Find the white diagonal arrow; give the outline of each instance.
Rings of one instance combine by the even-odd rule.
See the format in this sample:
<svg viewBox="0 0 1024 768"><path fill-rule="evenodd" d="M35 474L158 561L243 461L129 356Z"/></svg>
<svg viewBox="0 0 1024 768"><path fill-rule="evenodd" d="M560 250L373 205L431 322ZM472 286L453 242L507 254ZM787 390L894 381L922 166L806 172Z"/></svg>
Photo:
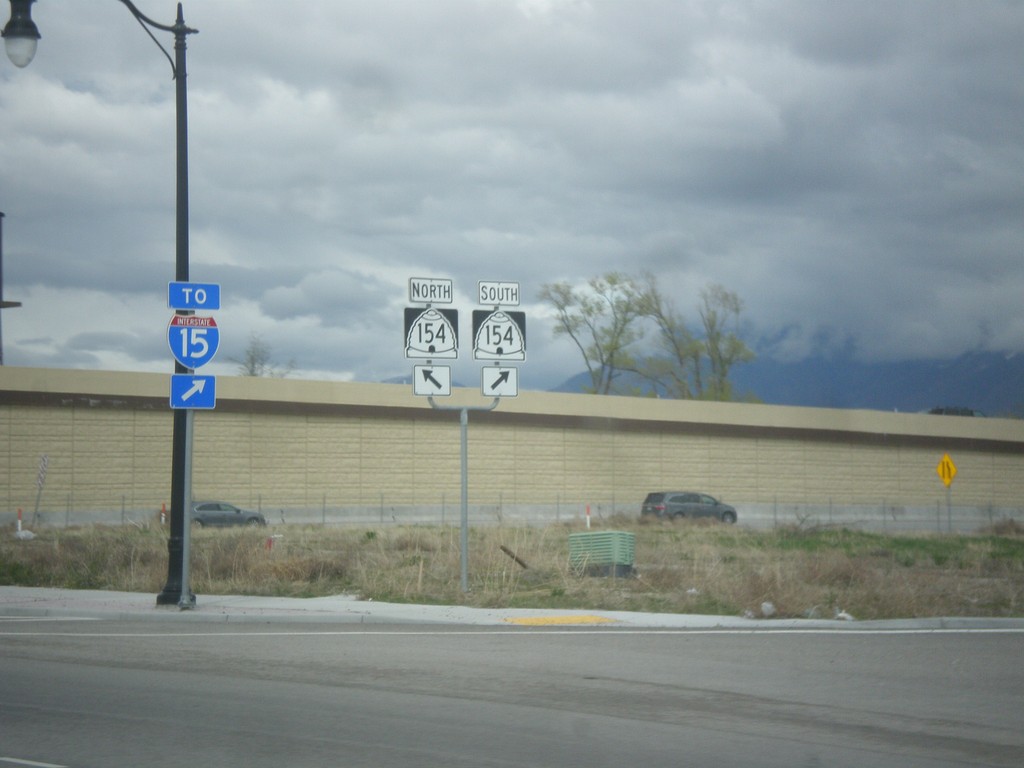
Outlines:
<svg viewBox="0 0 1024 768"><path fill-rule="evenodd" d="M181 399L182 403L186 401L196 394L202 393L205 387L206 379L197 379L188 390L183 393Z"/></svg>

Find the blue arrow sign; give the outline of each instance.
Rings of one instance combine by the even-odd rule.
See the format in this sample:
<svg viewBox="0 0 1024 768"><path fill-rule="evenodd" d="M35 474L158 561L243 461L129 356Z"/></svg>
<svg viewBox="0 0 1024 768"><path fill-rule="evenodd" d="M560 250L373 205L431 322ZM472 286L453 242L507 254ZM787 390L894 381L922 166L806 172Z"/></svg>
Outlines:
<svg viewBox="0 0 1024 768"><path fill-rule="evenodd" d="M170 405L171 409L215 409L216 397L216 381L214 376L187 374L173 374L171 378Z"/></svg>
<svg viewBox="0 0 1024 768"><path fill-rule="evenodd" d="M215 355L219 346L219 331L214 318L191 315L174 315L168 325L168 344L176 360L186 368L195 369L209 362Z"/></svg>
<svg viewBox="0 0 1024 768"><path fill-rule="evenodd" d="M211 311L220 309L220 284L215 284L184 282L171 282L168 286L168 307L177 310L188 310Z"/></svg>

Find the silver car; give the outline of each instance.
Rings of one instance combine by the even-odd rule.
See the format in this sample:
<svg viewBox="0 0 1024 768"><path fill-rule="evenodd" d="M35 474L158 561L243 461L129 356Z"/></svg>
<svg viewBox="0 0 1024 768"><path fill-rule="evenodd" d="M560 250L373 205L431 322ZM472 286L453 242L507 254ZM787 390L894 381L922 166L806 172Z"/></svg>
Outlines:
<svg viewBox="0 0 1024 768"><path fill-rule="evenodd" d="M261 513L245 510L228 503L217 501L200 501L194 503L192 507L192 519L195 524L201 527L208 526L230 526L234 525L267 526L267 521Z"/></svg>

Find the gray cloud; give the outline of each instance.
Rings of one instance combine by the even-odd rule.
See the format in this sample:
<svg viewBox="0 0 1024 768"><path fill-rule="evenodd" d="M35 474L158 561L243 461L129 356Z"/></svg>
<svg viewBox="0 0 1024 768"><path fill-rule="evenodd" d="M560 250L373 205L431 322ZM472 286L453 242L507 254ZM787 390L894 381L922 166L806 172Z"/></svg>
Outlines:
<svg viewBox="0 0 1024 768"><path fill-rule="evenodd" d="M231 373L251 334L259 335L302 376L373 380L409 374L400 334L409 276L451 277L468 324L477 280L520 281L530 328L528 358L519 377L524 388L553 386L583 367L571 347L551 336L550 313L533 299L545 281L583 281L609 270L654 271L682 310L692 312L704 284L719 282L744 297L748 337L761 354L795 358L825 349L850 349L864 359L948 358L969 350L1023 351L1024 325L1017 307L1024 288L1024 143L1020 129L1024 98L1020 53L1024 13L1019 3L919 2L828 5L810 2L679 3L669 0L611 3L568 0L381 2L310 0L300 9L268 0L184 4L186 22L201 31L188 39L192 278L223 283L222 351L210 369ZM3 315L6 364L168 370L166 284L174 276L174 86L167 63L117 1L80 4L40 0L32 10L44 37L30 68L0 67L0 209L5 211L5 296L25 303ZM460 359L456 377L474 384L478 366Z"/></svg>

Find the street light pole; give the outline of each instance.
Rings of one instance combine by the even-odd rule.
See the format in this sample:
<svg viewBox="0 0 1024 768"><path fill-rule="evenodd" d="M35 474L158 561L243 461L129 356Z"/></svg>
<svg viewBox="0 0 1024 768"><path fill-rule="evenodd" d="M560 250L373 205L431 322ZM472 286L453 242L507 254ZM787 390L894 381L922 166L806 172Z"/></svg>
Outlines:
<svg viewBox="0 0 1024 768"><path fill-rule="evenodd" d="M176 86L176 224L175 281L188 282L189 276L188 162L186 36L198 32L184 24L182 4L178 2L176 20L173 25L160 24L147 17L129 0L119 0L130 12L170 62ZM168 541L169 558L167 583L156 599L157 605L181 605L186 507L190 493L187 489L191 422L185 409L175 409L173 413L170 534ZM2 32L8 54L15 66L24 67L32 60L40 34L31 18L31 5L36 0L11 0L11 18ZM174 59L170 56L153 34L153 29L174 34ZM176 362L175 373L186 373L184 366Z"/></svg>
<svg viewBox="0 0 1024 768"><path fill-rule="evenodd" d="M31 18L31 5L36 0L10 0L11 10L11 15L9 20L2 31L6 51L9 58L17 67L24 68L31 62L34 57L40 35L38 30Z"/></svg>
<svg viewBox="0 0 1024 768"><path fill-rule="evenodd" d="M197 31L184 26L182 3L177 4L177 17L174 26L170 28L155 24L141 15L129 0L121 0L139 20L157 28L173 32L175 39L175 58L173 66L176 89L176 242L175 281L189 282L189 232L186 36ZM170 530L168 541L168 573L166 585L156 599L157 605L180 605L183 599L182 590L184 566L184 542L187 506L190 502L189 470L192 421L186 409L174 409L173 413ZM186 369L181 363L175 362L175 373L187 373ZM194 602L194 597L190 594L189 599Z"/></svg>
<svg viewBox="0 0 1024 768"><path fill-rule="evenodd" d="M0 310L10 308L21 307L21 302L13 301L8 301L3 299L3 238L2 229L4 213L0 211ZM2 326L2 312L0 312L0 366L3 366Z"/></svg>

